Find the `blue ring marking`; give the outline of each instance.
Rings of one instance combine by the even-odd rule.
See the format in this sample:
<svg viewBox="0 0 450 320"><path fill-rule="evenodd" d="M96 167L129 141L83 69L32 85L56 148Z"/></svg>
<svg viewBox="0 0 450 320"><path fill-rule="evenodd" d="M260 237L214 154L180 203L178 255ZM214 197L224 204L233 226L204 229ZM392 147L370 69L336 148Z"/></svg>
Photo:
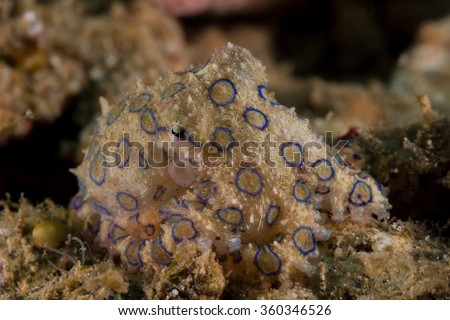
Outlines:
<svg viewBox="0 0 450 320"><path fill-rule="evenodd" d="M96 140L94 140L90 147L88 152L85 158L87 160L92 160L96 153L95 152L97 149L98 144Z"/></svg>
<svg viewBox="0 0 450 320"><path fill-rule="evenodd" d="M132 211L136 210L138 206L138 202L136 198L133 196L127 193L123 192L118 192L116 195L116 199L119 204L123 209L128 211ZM124 202L128 200L132 202L131 205L128 205ZM123 199L126 198L126 200Z"/></svg>
<svg viewBox="0 0 450 320"><path fill-rule="evenodd" d="M378 190L381 192L383 187L380 183L377 182L379 181L374 180L374 182Z"/></svg>
<svg viewBox="0 0 450 320"><path fill-rule="evenodd" d="M87 193L87 190L85 184L80 180L78 180L79 191L78 193L84 197Z"/></svg>
<svg viewBox="0 0 450 320"><path fill-rule="evenodd" d="M111 214L108 209L107 209L103 206L99 204L95 203L93 203L92 206L93 210L101 214L107 215L110 216Z"/></svg>
<svg viewBox="0 0 450 320"><path fill-rule="evenodd" d="M280 273L282 264L280 259L278 255L271 249L269 245L264 245L262 246L258 246L258 250L256 254L255 255L254 262L259 271L266 276L277 275ZM261 254L265 254L263 253L268 254L274 258L276 262L276 270L274 271L267 271L262 268L259 263L259 261Z"/></svg>
<svg viewBox="0 0 450 320"><path fill-rule="evenodd" d="M142 114L140 122L141 129L145 132L149 134L155 134L164 129L158 126L153 113L151 109L147 108ZM144 124L144 121L148 119L145 119L148 118L152 122L155 129L153 130L148 129Z"/></svg>
<svg viewBox="0 0 450 320"><path fill-rule="evenodd" d="M173 212L166 208L162 208L165 207L170 206L170 208L173 206L177 207L181 205L180 204L179 200L175 197L172 197L163 203L161 205L159 209L160 213L167 214L172 214ZM173 203L168 203L171 202Z"/></svg>
<svg viewBox="0 0 450 320"><path fill-rule="evenodd" d="M280 153L287 164L292 167L301 167L303 162L303 153L301 145L298 143L290 141L291 142L285 142L281 144L280 149ZM298 162L289 161L286 157L285 154L285 148L292 146L296 148L300 155L300 161Z"/></svg>
<svg viewBox="0 0 450 320"><path fill-rule="evenodd" d="M234 207L226 207L228 208L224 208L217 210L216 214L219 219L228 224L234 226L238 226L242 224L243 222L243 216L242 211ZM239 220L236 222L234 222L226 219L225 214L231 211L234 216L238 218L233 220Z"/></svg>
<svg viewBox="0 0 450 320"><path fill-rule="evenodd" d="M311 193L309 189L303 181L299 180L298 180L294 183L293 188L293 194L295 199L299 202L303 203L308 201L311 197ZM301 186L305 188L307 192L307 195L304 197L303 198L297 195L296 188L297 186Z"/></svg>
<svg viewBox="0 0 450 320"><path fill-rule="evenodd" d="M140 251L142 248L145 242L141 240L132 240L128 245L125 250L125 256L128 262L131 266L137 266L141 267L143 266L143 262L140 256ZM136 249L136 257L135 257L137 261L136 262L132 261L131 256L130 258L128 250L129 251L132 245L137 244L135 243L139 243L138 247Z"/></svg>
<svg viewBox="0 0 450 320"><path fill-rule="evenodd" d="M326 165L330 172L329 172L328 176L324 177L322 177L317 171L316 173L317 177L321 180L323 181L327 181L334 177L335 172L334 171L334 167L333 169L332 165L329 160L325 159L318 159L320 160L316 160L313 164L312 167L315 168L323 163Z"/></svg>
<svg viewBox="0 0 450 320"><path fill-rule="evenodd" d="M358 177L362 179L366 179L370 177L368 174L362 171L360 171L357 175ZM379 183L374 178L373 180L376 186L379 191L382 191L382 187L383 188L381 184Z"/></svg>
<svg viewBox="0 0 450 320"><path fill-rule="evenodd" d="M100 228L101 219L100 215L96 214L90 215L87 221L87 225L88 231L92 233L92 234L96 234L99 232ZM90 221L92 218L95 219L94 224ZM94 217L95 216L97 217Z"/></svg>
<svg viewBox="0 0 450 320"><path fill-rule="evenodd" d="M134 98L130 105L129 111L134 113L139 112L143 109L143 108L148 106L148 103L152 97L153 96L149 93L141 93Z"/></svg>
<svg viewBox="0 0 450 320"><path fill-rule="evenodd" d="M266 214L266 222L271 226L277 221L281 213L281 210L279 206L273 204L269 206L269 207ZM271 214L272 210L277 210L277 212L274 217L272 215L274 214Z"/></svg>
<svg viewBox="0 0 450 320"><path fill-rule="evenodd" d="M179 214L171 214L170 216L165 219L162 220L162 223L172 223L176 222L181 219L183 219L183 216Z"/></svg>
<svg viewBox="0 0 450 320"><path fill-rule="evenodd" d="M211 140L216 148L220 151L227 151L234 145L231 143L235 141L235 139L232 135L232 131L230 129L223 127L218 127L214 132ZM216 141L217 135L221 132L225 132L228 136L230 140L230 141L225 147L220 144L220 143Z"/></svg>
<svg viewBox="0 0 450 320"><path fill-rule="evenodd" d="M235 101L237 91L236 90L234 85L230 80L222 78L217 80L210 86L208 91L209 93L209 97L213 103L217 105L218 106L224 106L229 104ZM232 97L226 101L224 102L219 102L214 99L213 96L212 92L215 86L223 82L227 83L231 88L233 92Z"/></svg>
<svg viewBox="0 0 450 320"><path fill-rule="evenodd" d="M206 203L202 201L192 200L187 200L183 199L182 202L183 207L190 210L194 210L198 212L201 212L206 207Z"/></svg>
<svg viewBox="0 0 450 320"><path fill-rule="evenodd" d="M171 230L171 234L173 239L176 243L179 243L186 239L187 240L191 240L195 239L198 235L198 232L194 225L193 221L189 219L185 218L181 218L175 222ZM174 233L176 233L175 229L177 228L180 223L188 223L193 232L193 235L189 237L179 237Z"/></svg>
<svg viewBox="0 0 450 320"><path fill-rule="evenodd" d="M348 200L354 205L358 207L363 206L371 202L372 202L372 190L370 186L366 183L362 181L358 180L357 180L353 186L352 191L350 192ZM369 194L369 198L367 200L363 200L361 194L359 193L354 193L358 190L355 189L359 187L360 186L366 189ZM352 200L352 199L355 195L358 200L356 202Z"/></svg>
<svg viewBox="0 0 450 320"><path fill-rule="evenodd" d="M210 59L208 59L202 63L204 64L199 65L201 66L190 68L192 69L188 69L187 72L190 72L195 74L196 73L205 68L209 63Z"/></svg>
<svg viewBox="0 0 450 320"><path fill-rule="evenodd" d="M181 90L185 89L185 84L180 82L175 82L166 87L163 91L160 98L164 100L170 98L181 91ZM178 86L178 88L173 92L169 94L167 93L176 86Z"/></svg>
<svg viewBox="0 0 450 320"><path fill-rule="evenodd" d="M245 122L247 122L249 125L262 131L263 130L268 126L269 122L267 116L262 112L261 111L254 108L248 108L243 114ZM248 117L249 115L249 113L256 113L262 116L264 120L264 124L260 126L257 125L251 122L250 121Z"/></svg>
<svg viewBox="0 0 450 320"><path fill-rule="evenodd" d="M157 262L163 264L161 265L167 266L171 264L172 260L172 254L169 252L167 250L164 246L162 242L162 238L160 234L158 237L154 239L151 243L151 247L150 252L152 259ZM155 253L155 249L159 249L160 250L162 254L166 255L167 259L163 260L159 259L156 255Z"/></svg>
<svg viewBox="0 0 450 320"><path fill-rule="evenodd" d="M253 168L241 168L238 172L236 176L235 183L238 188L240 191L248 194L254 196L258 195L262 190L263 188L263 182L260 174ZM259 186L257 190L252 192L252 191L246 189L240 186L240 182L239 182L241 175L245 172L250 172L253 174L255 174L259 181Z"/></svg>
<svg viewBox="0 0 450 320"><path fill-rule="evenodd" d="M199 187L196 191L198 191L196 194L199 199L203 201L207 201L214 195L216 191L215 184L212 180L208 179L209 180L204 180L200 182ZM208 195L204 196L201 191L205 188L207 188L210 190L207 190L207 194Z"/></svg>
<svg viewBox="0 0 450 320"><path fill-rule="evenodd" d="M120 168L123 168L128 165L130 159L131 153L131 147L128 138L124 137L118 142L118 144L117 148L119 153L120 151L121 146L123 146L124 153L123 151L124 158L122 162L118 163L117 162L119 161L116 161L116 165ZM122 158L120 157L115 159L118 160Z"/></svg>
<svg viewBox="0 0 450 320"><path fill-rule="evenodd" d="M294 232L292 236L292 241L293 239L294 244L299 251L304 255L309 254L307 253L313 252L316 248L316 241L314 233L312 228L307 226L301 226L295 231ZM312 247L310 248L304 248L298 243L297 242L296 235L303 230L307 231L310 234L311 238Z"/></svg>
<svg viewBox="0 0 450 320"><path fill-rule="evenodd" d="M106 176L106 168L103 164L104 160L104 156L102 152L98 150L90 164L89 175L91 179L95 184L100 185L104 183ZM93 167L96 161L101 161L100 165L102 169L101 171L101 175L98 177L95 176L93 172Z"/></svg>
<svg viewBox="0 0 450 320"><path fill-rule="evenodd" d="M72 200L72 207L74 210L78 210L79 208L85 204L85 202L82 195L79 193L75 195L75 196Z"/></svg>
<svg viewBox="0 0 450 320"><path fill-rule="evenodd" d="M276 100L274 100L268 97L265 92L266 92L267 89L266 88L264 85L260 85L259 87L258 85L258 90L260 97L264 99L265 100L269 101L272 105L280 105L280 103Z"/></svg>
<svg viewBox="0 0 450 320"><path fill-rule="evenodd" d="M118 240L125 238L128 236L125 229L117 225L112 223L112 227L110 229L108 233L108 237L114 245L115 244L116 244ZM116 236L116 232L119 232L118 236L117 234Z"/></svg>
<svg viewBox="0 0 450 320"><path fill-rule="evenodd" d="M123 112L126 107L130 94L128 94L118 103L120 104L116 105L108 112L106 124L109 126L115 123L116 121L120 116Z"/></svg>

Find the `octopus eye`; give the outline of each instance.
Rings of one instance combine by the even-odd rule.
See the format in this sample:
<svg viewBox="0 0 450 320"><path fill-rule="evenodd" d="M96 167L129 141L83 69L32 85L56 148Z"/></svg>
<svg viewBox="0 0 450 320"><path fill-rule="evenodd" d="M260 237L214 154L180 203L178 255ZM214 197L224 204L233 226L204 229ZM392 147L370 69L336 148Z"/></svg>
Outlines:
<svg viewBox="0 0 450 320"><path fill-rule="evenodd" d="M182 140L186 139L187 135L187 131L178 125L174 125L173 127L172 125L171 131L172 135L176 137L181 140Z"/></svg>

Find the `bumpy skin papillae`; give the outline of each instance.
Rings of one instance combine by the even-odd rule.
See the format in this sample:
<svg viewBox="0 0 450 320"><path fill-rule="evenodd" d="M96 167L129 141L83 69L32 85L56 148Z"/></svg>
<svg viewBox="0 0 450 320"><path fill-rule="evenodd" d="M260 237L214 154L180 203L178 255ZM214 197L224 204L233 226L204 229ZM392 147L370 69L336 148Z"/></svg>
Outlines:
<svg viewBox="0 0 450 320"><path fill-rule="evenodd" d="M87 230L95 234L102 244L119 253L130 270L159 269L169 264L185 242L194 241L201 250L214 250L225 268L230 270L232 276L241 277L264 284L275 279L286 285L314 273L318 253L317 243L326 240L331 234L321 225L322 217L329 216L335 220L350 219L361 221L369 220L374 213L379 219L386 218L389 205L378 184L365 174L339 165L324 142L310 127L307 119L300 119L293 110L280 105L265 88L267 81L264 66L245 49L230 44L215 52L208 62L185 72L173 73L149 86L138 81L136 90L114 106L102 100L103 113L98 121L98 129L81 165L74 171L80 182L81 189L73 204L85 221ZM110 160L102 151L106 142L122 155L111 167L102 168L102 160ZM168 166L154 166L163 158L168 160ZM137 141L145 147L139 151L135 145ZM183 148L168 148L167 142ZM175 157L184 160L175 165Z"/></svg>

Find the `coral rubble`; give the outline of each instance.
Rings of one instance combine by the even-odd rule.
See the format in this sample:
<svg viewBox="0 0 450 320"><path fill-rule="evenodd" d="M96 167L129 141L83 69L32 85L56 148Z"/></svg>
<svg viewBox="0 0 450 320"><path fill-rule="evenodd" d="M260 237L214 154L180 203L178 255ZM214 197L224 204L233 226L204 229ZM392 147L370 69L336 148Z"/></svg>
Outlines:
<svg viewBox="0 0 450 320"><path fill-rule="evenodd" d="M120 3L112 4L107 14L97 15L89 12L89 5L78 1L51 1L45 2L21 0L16 2L8 0L1 5L0 26L0 93L2 97L0 104L0 142L6 142L11 135L25 135L31 129L32 120L52 122L61 114L65 105L75 96L82 95L79 105L78 120L85 125L95 111L95 103L100 95L113 99L123 87L132 86L137 76L147 81L153 81L168 69L181 69L187 65L187 57L182 54L184 47L183 34L178 24L149 1L136 0L126 6Z"/></svg>
<svg viewBox="0 0 450 320"><path fill-rule="evenodd" d="M61 114L64 104L68 98L77 94L81 89L85 79L82 67L78 61L56 49L49 36L48 26L43 19L41 15L31 8L14 13L12 9L12 4L2 4L4 10L0 18L0 88L0 144L5 142L10 135L25 135L31 127L30 119L33 118L40 121L52 121Z"/></svg>

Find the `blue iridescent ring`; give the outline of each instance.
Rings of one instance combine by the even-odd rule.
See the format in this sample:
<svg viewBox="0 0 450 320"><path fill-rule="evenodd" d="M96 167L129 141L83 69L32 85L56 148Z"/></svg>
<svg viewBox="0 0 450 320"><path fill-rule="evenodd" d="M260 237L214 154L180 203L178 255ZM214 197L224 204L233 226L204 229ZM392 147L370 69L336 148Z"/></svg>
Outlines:
<svg viewBox="0 0 450 320"><path fill-rule="evenodd" d="M230 80L222 78L214 82L209 88L209 96L212 102L218 106L224 106L234 102L237 93L234 85ZM214 90L219 86L227 86L223 88L230 90L229 91L231 92L225 93L225 97L221 96L219 97L215 94ZM224 94L223 91L222 94Z"/></svg>
<svg viewBox="0 0 450 320"><path fill-rule="evenodd" d="M302 148L300 144L295 142L289 141L290 142L285 142L281 144L280 149L280 153L287 164L292 167L301 167L303 162L303 153ZM287 147L292 147L296 149L298 153L300 158L296 161L291 161L289 158L288 160L285 153Z"/></svg>
<svg viewBox="0 0 450 320"><path fill-rule="evenodd" d="M223 208L218 210L216 213L217 217L224 222L230 225L234 226L238 226L242 224L243 222L243 216L242 211L234 207L226 207L228 208Z"/></svg>
<svg viewBox="0 0 450 320"><path fill-rule="evenodd" d="M216 148L220 151L228 151L233 145L233 141L234 143L235 139L232 135L232 131L230 129L223 127L218 127L213 133L212 138L211 140ZM221 141L216 140L220 134L224 134L226 135L226 139L224 139L229 141L227 143L225 140L226 145L222 145Z"/></svg>
<svg viewBox="0 0 450 320"><path fill-rule="evenodd" d="M269 206L269 207L266 214L266 220L267 224L271 226L276 222L280 215L281 211L280 207L276 205L273 204Z"/></svg>
<svg viewBox="0 0 450 320"><path fill-rule="evenodd" d="M260 85L259 87L258 85L258 90L260 97L269 102L273 105L279 105L280 103L278 101L267 96L267 90L265 86L264 85Z"/></svg>
<svg viewBox="0 0 450 320"><path fill-rule="evenodd" d="M125 250L125 256L128 262L131 266L137 266L141 267L143 266L143 262L140 256L140 251L144 245L145 242L141 240L132 240L128 245ZM136 250L134 260L132 259L134 258L130 257L129 251L132 247L133 246L138 246L134 249Z"/></svg>
<svg viewBox="0 0 450 320"><path fill-rule="evenodd" d="M306 226L302 226L295 230L292 236L292 239L296 247L301 253L305 255L312 252L316 249L316 241L314 233L311 227ZM309 237L310 246L308 247L304 247L300 242L300 238L299 240L300 233L306 234L307 237Z"/></svg>
<svg viewBox="0 0 450 320"><path fill-rule="evenodd" d="M372 202L372 190L370 186L365 182L358 180L357 180L353 186L352 191L350 192L348 200L354 205L358 207L366 205L371 202Z"/></svg>
<svg viewBox="0 0 450 320"><path fill-rule="evenodd" d="M215 194L216 190L215 184L212 180L208 179L209 180L204 180L200 182L199 187L196 194L199 199L203 201L207 201L208 200Z"/></svg>
<svg viewBox="0 0 450 320"><path fill-rule="evenodd" d="M253 168L241 168L238 172L236 176L236 180L235 181L236 185L240 191L250 195L255 196L259 194L262 191L263 187L263 182L260 174ZM246 180L245 182L241 180L246 178L249 179L253 179L257 181L259 183L252 183L246 186L245 185Z"/></svg>
<svg viewBox="0 0 450 320"><path fill-rule="evenodd" d="M333 167L329 160L325 159L319 159L313 163L312 166L315 169L321 166L325 165L326 171L327 172L322 172L325 170L318 171L319 169L316 170L316 174L318 178L319 179L323 181L327 181L334 177L335 172Z"/></svg>
<svg viewBox="0 0 450 320"><path fill-rule="evenodd" d="M255 255L254 262L259 271L266 276L278 275L280 273L282 264L280 259L278 255L273 251L269 245L264 245L262 246L258 246L258 249ZM270 262L271 265L267 266L267 262ZM266 268L269 267L269 269Z"/></svg>
<svg viewBox="0 0 450 320"><path fill-rule="evenodd" d="M120 116L126 107L128 101L130 96L130 94L127 94L119 103L119 104L114 106L108 113L107 116L107 120L106 122L108 126L109 126L115 123L116 121Z"/></svg>
<svg viewBox="0 0 450 320"><path fill-rule="evenodd" d="M149 134L155 134L164 129L159 127L156 121L153 113L151 109L147 108L142 114L140 122L141 128L143 131Z"/></svg>
<svg viewBox="0 0 450 320"><path fill-rule="evenodd" d="M123 192L118 192L116 195L116 199L120 206L125 210L129 211L133 211L137 209L138 207L138 203L137 199L133 196L127 193Z"/></svg>
<svg viewBox="0 0 450 320"><path fill-rule="evenodd" d="M161 95L161 99L165 100L166 99L170 98L185 88L185 84L180 82L176 82L172 84L165 88Z"/></svg>
<svg viewBox="0 0 450 320"><path fill-rule="evenodd" d="M269 122L267 117L264 113L259 110L252 108L248 108L243 114L245 122L246 122L251 126L262 131L263 130L268 126Z"/></svg>
<svg viewBox="0 0 450 320"><path fill-rule="evenodd" d="M108 238L110 239L113 244L116 244L119 240L127 237L128 235L125 229L121 227L116 224L112 224L112 225L109 230L108 234Z"/></svg>
<svg viewBox="0 0 450 320"><path fill-rule="evenodd" d="M142 93L140 94L134 98L130 105L130 109L129 107L130 112L139 112L144 108L148 106L148 103L152 97L153 96L149 93Z"/></svg>
<svg viewBox="0 0 450 320"><path fill-rule="evenodd" d="M299 202L303 203L308 201L311 197L311 193L309 189L303 181L299 180L298 180L294 183L293 188L293 194L295 199Z"/></svg>
<svg viewBox="0 0 450 320"><path fill-rule="evenodd" d="M100 185L104 183L106 176L106 168L104 165L104 156L102 152L98 151L95 155L90 164L89 173L89 175L91 179L95 184Z"/></svg>
<svg viewBox="0 0 450 320"><path fill-rule="evenodd" d="M185 218L181 218L175 222L172 228L171 233L173 240L178 243L183 241L184 240L192 240L196 238L198 234L198 232L194 225L193 221L189 219ZM182 228L182 232L185 232L189 233L185 235L181 234L177 234L178 230L177 229L181 227ZM182 226L180 225L185 225L183 229Z"/></svg>
<svg viewBox="0 0 450 320"><path fill-rule="evenodd" d="M162 242L162 238L160 234L158 237L154 239L151 243L151 247L150 252L152 259L157 262L162 264L162 265L166 266L170 265L172 261L172 257L171 253L167 251Z"/></svg>

